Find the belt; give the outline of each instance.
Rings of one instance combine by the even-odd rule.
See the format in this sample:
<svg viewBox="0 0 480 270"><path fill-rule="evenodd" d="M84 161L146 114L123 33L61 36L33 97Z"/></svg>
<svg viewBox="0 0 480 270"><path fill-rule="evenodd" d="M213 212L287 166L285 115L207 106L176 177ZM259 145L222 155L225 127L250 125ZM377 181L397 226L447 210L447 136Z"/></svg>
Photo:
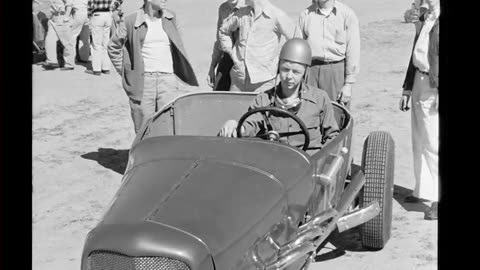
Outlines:
<svg viewBox="0 0 480 270"><path fill-rule="evenodd" d="M93 11L92 13L101 12L110 12L110 11L109 7L108 9L98 9Z"/></svg>
<svg viewBox="0 0 480 270"><path fill-rule="evenodd" d="M427 75L428 77L429 73L427 72L425 72L421 70L417 67L415 65L415 70L416 70L422 74Z"/></svg>
<svg viewBox="0 0 480 270"><path fill-rule="evenodd" d="M312 62L312 66L317 65L327 65L339 63L344 62L344 59L337 61L325 61L317 59L313 59Z"/></svg>

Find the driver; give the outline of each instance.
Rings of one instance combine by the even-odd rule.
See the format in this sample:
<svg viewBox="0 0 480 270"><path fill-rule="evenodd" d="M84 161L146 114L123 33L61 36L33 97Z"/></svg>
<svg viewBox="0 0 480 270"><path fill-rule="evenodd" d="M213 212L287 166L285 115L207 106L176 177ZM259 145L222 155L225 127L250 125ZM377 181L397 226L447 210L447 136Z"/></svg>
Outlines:
<svg viewBox="0 0 480 270"><path fill-rule="evenodd" d="M302 120L306 126L308 130L310 138L310 143L307 152L315 152L339 133L339 129L335 118L332 103L325 91L304 83L304 78L308 67L311 63L311 48L304 39L294 38L287 41L282 48L279 58L279 65L278 72L281 83L273 88L257 95L248 110L264 107L275 107L280 108L292 113ZM241 136L255 136L268 130L268 123L274 131L281 132L297 133L298 134L282 137L278 140L297 147L302 147L305 139L300 130L300 125L290 117L286 117L286 115L275 115L275 113L269 113L267 119L262 118L260 114L255 114L244 122L241 128ZM238 122L235 120L228 120L221 129L217 135L227 137L237 137L237 128Z"/></svg>

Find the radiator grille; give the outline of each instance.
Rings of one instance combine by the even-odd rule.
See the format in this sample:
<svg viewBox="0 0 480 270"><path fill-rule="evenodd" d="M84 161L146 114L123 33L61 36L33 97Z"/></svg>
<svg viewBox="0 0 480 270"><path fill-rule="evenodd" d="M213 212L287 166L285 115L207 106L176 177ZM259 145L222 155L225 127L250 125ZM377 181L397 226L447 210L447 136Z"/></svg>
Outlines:
<svg viewBox="0 0 480 270"><path fill-rule="evenodd" d="M118 253L107 251L93 251L88 258L88 270L190 270L190 268L182 261L166 257L134 257L128 256Z"/></svg>

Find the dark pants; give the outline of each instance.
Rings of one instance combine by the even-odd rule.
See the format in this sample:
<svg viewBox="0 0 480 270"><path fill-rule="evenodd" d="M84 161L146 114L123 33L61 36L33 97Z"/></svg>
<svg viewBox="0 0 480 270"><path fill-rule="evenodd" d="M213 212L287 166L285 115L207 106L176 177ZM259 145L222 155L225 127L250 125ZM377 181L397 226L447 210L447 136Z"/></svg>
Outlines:
<svg viewBox="0 0 480 270"><path fill-rule="evenodd" d="M231 84L230 71L233 66L233 62L231 58L227 53L223 53L223 55L219 62L217 69L215 83L214 88L213 86L214 91L229 91Z"/></svg>
<svg viewBox="0 0 480 270"><path fill-rule="evenodd" d="M312 65L309 69L306 79L307 84L321 89L327 92L329 97L333 101L337 101L337 97L345 83L345 62L343 61L336 63L321 63L320 61L313 60Z"/></svg>

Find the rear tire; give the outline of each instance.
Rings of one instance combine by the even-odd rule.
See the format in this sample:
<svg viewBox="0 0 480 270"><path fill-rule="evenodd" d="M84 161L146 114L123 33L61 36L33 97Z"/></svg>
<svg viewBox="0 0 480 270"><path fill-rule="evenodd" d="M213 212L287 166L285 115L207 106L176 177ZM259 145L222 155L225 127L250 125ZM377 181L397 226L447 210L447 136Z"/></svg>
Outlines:
<svg viewBox="0 0 480 270"><path fill-rule="evenodd" d="M363 246L368 248L379 249L383 248L389 239L391 231L392 213L393 182L394 176L394 161L395 147L394 142L391 136L388 132L380 131L376 131L370 133L364 143L362 157L362 169L365 175L366 181L360 195L360 208L377 199L380 207L380 212L376 217L366 223L362 224L360 232Z"/></svg>

